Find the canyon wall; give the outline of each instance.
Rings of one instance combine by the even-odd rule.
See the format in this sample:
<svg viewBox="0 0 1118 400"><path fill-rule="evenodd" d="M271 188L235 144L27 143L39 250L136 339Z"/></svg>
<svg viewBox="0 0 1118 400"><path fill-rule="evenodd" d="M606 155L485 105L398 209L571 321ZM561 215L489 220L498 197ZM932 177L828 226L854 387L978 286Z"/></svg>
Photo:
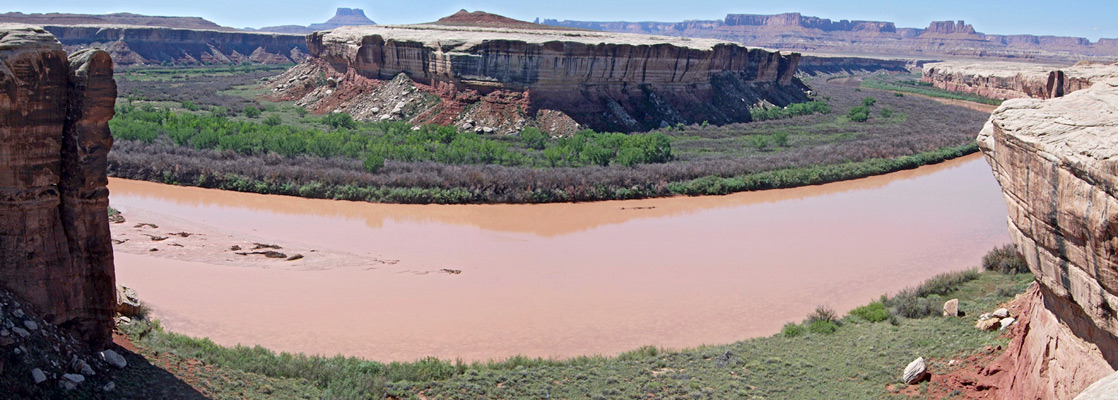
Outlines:
<svg viewBox="0 0 1118 400"><path fill-rule="evenodd" d="M971 93L986 97L1003 99L1024 98L1050 99L1090 87L1095 82L1109 79L1118 78L1118 69L1114 65L1085 62L1063 67L1003 62L939 62L924 65L921 81L949 91Z"/></svg>
<svg viewBox="0 0 1118 400"><path fill-rule="evenodd" d="M1095 44L1085 38L1023 35L989 35L977 32L973 26L961 21L933 21L925 28L897 28L893 22L836 20L806 16L796 13L771 15L730 14L721 20L693 20L678 22L575 21L547 19L542 22L548 25L618 32L721 39L747 45L779 50L832 55L857 55L875 57L905 57L921 59L968 58L985 58L1072 63L1081 60L1112 62L1118 58L1118 48L1112 39L1102 39Z"/></svg>
<svg viewBox="0 0 1118 400"><path fill-rule="evenodd" d="M997 389L1004 398L1070 399L1097 380L1113 372L1118 365L1118 245L1118 121L1113 112L1118 109L1118 80L1103 80L1090 87L1053 100L1021 99L1009 100L995 111L977 139L1003 190L1006 201L1011 238L1026 259L1039 284L1028 294L1029 307L1006 353L983 373L1003 376Z"/></svg>
<svg viewBox="0 0 1118 400"><path fill-rule="evenodd" d="M92 49L79 51L68 57L61 44L42 28L24 25L0 24L0 261L0 285L31 303L52 323L72 330L81 338L95 345L106 345L111 339L112 320L115 303L115 281L112 250L106 211L108 203L106 156L113 143L107 121L113 117L116 94L112 60L106 52Z"/></svg>
<svg viewBox="0 0 1118 400"><path fill-rule="evenodd" d="M298 99L325 85L311 85L305 77L317 74L331 81L330 95L317 92L314 103L331 104L331 111L353 103L341 96L354 93L349 86L361 83L376 86L404 74L417 88L442 98L444 111L420 112L409 120L416 123L434 122L463 124L467 117L447 101L458 98L502 97L489 105L514 109L532 119L541 111L558 111L585 127L602 130L629 131L648 130L679 123L725 123L750 121L749 108L761 104L783 105L806 100L803 86L794 77L800 55L786 55L715 40L686 39L567 30L418 25L404 26L348 27L309 35L306 42L314 60L294 73L279 77L276 89ZM393 109L409 109L413 106L384 104L371 114L353 113L365 119L382 119Z"/></svg>
<svg viewBox="0 0 1118 400"><path fill-rule="evenodd" d="M306 58L307 51L305 38L301 35L155 27L111 25L45 25L45 29L50 32L71 52L86 48L102 48L108 51L117 65L157 65L167 63L193 65L244 63L248 62L270 64L296 63Z"/></svg>

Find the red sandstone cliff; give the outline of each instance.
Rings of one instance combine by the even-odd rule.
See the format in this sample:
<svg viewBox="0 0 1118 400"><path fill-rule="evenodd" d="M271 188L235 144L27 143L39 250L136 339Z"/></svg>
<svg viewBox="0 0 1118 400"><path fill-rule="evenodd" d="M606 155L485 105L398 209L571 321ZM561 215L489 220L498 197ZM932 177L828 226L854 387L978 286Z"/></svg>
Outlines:
<svg viewBox="0 0 1118 400"><path fill-rule="evenodd" d="M68 57L58 41L41 28L22 25L0 24L0 261L0 285L35 305L51 323L74 330L82 339L98 346L110 342L115 296L113 257L107 218L106 156L113 142L107 122L113 116L116 93L112 61L106 51L85 50Z"/></svg>
<svg viewBox="0 0 1118 400"><path fill-rule="evenodd" d="M1118 121L1113 115L1118 106L1118 80L1104 80L1087 89L1053 100L1015 99L1006 102L994 112L977 140L1003 190L1009 213L1008 219L1011 238L1026 259L1039 285L1029 293L1027 310L1005 355L985 370L985 374L999 377L998 394L1008 399L1070 399L1097 380L1113 372L1118 365L1118 245Z"/></svg>
<svg viewBox="0 0 1118 400"><path fill-rule="evenodd" d="M1095 82L1118 77L1118 69L1112 65L1092 63L1087 62L1065 67L1046 66L1031 64L1000 62L940 62L927 64L923 68L922 82L929 83L936 87L951 91L971 93L986 97L1003 99L1018 98L1031 98L1046 99L1060 97L1068 93L1088 88Z"/></svg>
<svg viewBox="0 0 1118 400"><path fill-rule="evenodd" d="M794 77L799 54L784 55L759 49L749 49L723 41L542 29L414 25L404 26L348 27L309 35L306 42L314 60L280 77L275 88L289 98L298 99L317 112L343 110L365 119L399 118L389 110L414 111L405 118L415 123L439 122L466 125L466 106L455 101L476 104L480 98L500 97L485 103L499 113L516 114L527 122L541 111L560 111L581 125L597 129L625 131L648 130L675 123L724 123L749 121L749 108L763 101L780 105L806 100L802 86ZM438 97L436 101L395 103L366 107L377 88L401 74L416 85L416 90ZM316 75L329 79L330 87L308 78ZM357 90L351 85L365 85L367 90Z"/></svg>

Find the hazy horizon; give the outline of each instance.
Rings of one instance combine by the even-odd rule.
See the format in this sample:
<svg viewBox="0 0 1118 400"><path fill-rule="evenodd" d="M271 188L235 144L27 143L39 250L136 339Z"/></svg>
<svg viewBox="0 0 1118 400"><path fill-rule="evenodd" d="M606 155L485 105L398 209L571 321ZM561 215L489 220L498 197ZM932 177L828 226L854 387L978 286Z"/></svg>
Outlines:
<svg viewBox="0 0 1118 400"><path fill-rule="evenodd" d="M898 28L925 28L930 21L964 20L981 33L1006 35L1021 34L1085 37L1094 42L1101 38L1118 38L1118 27L1112 23L1112 16L1118 13L1118 2L1080 2L1081 7L1053 7L1051 2L1037 0L980 2L957 0L945 0L935 3L896 2L881 0L835 2L824 0L791 0L779 2L728 2L709 0L693 0L685 3L664 0L597 2L578 0L563 2L544 2L501 0L478 0L474 1L438 0L419 2L355 1L346 0L316 3L252 0L237 2L198 0L189 3L156 1L139 3L123 0L109 0L95 3L73 0L51 1L10 0L0 7L0 12L104 14L122 12L146 15L200 17L224 26L237 28L288 25L306 25L323 22L334 15L336 7L361 8L368 17L379 24L395 24L429 22L463 9L490 12L522 20L546 19L600 21L647 21L670 22L723 19L726 14L774 14L798 12L804 15L835 20L869 20L895 22Z"/></svg>

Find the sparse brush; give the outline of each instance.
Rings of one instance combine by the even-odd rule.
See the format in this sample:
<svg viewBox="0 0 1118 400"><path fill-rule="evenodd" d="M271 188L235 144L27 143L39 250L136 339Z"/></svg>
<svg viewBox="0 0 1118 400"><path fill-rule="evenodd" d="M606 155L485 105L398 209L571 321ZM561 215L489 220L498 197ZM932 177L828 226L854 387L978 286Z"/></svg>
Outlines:
<svg viewBox="0 0 1118 400"><path fill-rule="evenodd" d="M833 323L838 320L836 312L830 307L823 305L821 305L816 307L814 311L809 315L806 322L810 324L819 321L831 322Z"/></svg>
<svg viewBox="0 0 1118 400"><path fill-rule="evenodd" d="M1028 265L1023 256L1017 251L1015 246L1011 244L1007 244L1000 247L994 248L983 257L982 262L983 269L989 271L995 271L1007 274L1015 274L1029 272Z"/></svg>

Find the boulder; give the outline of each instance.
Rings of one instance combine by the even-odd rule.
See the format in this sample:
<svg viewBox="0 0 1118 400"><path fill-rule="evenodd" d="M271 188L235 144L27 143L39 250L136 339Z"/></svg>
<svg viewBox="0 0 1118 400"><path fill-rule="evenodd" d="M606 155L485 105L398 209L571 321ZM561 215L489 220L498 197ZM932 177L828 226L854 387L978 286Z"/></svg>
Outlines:
<svg viewBox="0 0 1118 400"><path fill-rule="evenodd" d="M40 368L35 368L31 370L32 377L35 384L39 384L43 382L47 379L45 374Z"/></svg>
<svg viewBox="0 0 1118 400"><path fill-rule="evenodd" d="M77 388L79 384L83 383L85 381L85 377L79 374L64 374L59 381L60 386L67 390L73 390Z"/></svg>
<svg viewBox="0 0 1118 400"><path fill-rule="evenodd" d="M111 365L117 368L125 368L127 365L127 363L123 356L120 355L113 350L105 350L100 353L101 358L106 362Z"/></svg>
<svg viewBox="0 0 1118 400"><path fill-rule="evenodd" d="M1007 309L1005 308L999 308L989 315L994 318L1000 319L1009 317L1009 313Z"/></svg>
<svg viewBox="0 0 1118 400"><path fill-rule="evenodd" d="M947 316L956 317L959 315L959 308L958 310L959 303L958 299L951 299L944 303L943 310L943 316Z"/></svg>
<svg viewBox="0 0 1118 400"><path fill-rule="evenodd" d="M904 370L903 376L902 378L905 383L911 385L920 382L924 377L927 372L927 367L923 358L920 357L908 364Z"/></svg>
<svg viewBox="0 0 1118 400"><path fill-rule="evenodd" d="M137 317L141 312L141 303L135 290L124 286L117 286L116 297L116 311L117 313L127 317Z"/></svg>
<svg viewBox="0 0 1118 400"><path fill-rule="evenodd" d="M1000 325L1000 320L995 318L987 318L989 319L979 320L975 327L981 330L992 330L997 329Z"/></svg>
<svg viewBox="0 0 1118 400"><path fill-rule="evenodd" d="M1118 372L1115 372L1095 382L1076 397L1074 400L1113 400L1118 398Z"/></svg>
<svg viewBox="0 0 1118 400"><path fill-rule="evenodd" d="M1000 329L1006 329L1016 321L1015 319L1011 317L1000 319L999 322Z"/></svg>

